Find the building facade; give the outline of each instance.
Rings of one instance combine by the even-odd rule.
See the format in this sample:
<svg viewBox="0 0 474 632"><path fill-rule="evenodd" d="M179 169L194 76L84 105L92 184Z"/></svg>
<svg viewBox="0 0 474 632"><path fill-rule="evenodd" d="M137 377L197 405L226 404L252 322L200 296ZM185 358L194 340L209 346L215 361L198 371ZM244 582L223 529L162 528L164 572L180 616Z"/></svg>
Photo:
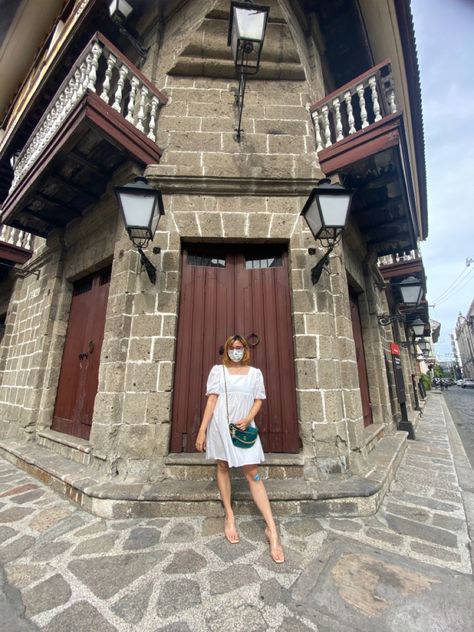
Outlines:
<svg viewBox="0 0 474 632"><path fill-rule="evenodd" d="M121 28L110 18L107 1L48 2L48 12L38 18L24 66L5 87L0 155L4 270L0 292L5 327L1 350L0 433L2 455L27 463L27 450L36 449L36 467L58 481L68 461L82 467L69 492L101 514L101 500L120 499L119 486L130 482L126 500L176 503L193 500L190 483L213 476L193 449L203 407L206 378L226 337L237 332L249 338L255 364L264 372L268 398L257 421L268 457L268 475L280 481L270 492L275 500L312 504L325 483L327 497L368 495L355 485L350 492L337 486L365 479L377 449L390 455L386 481L403 450L406 435L397 431L401 422L413 422L419 405L416 389L416 355L410 343L410 322L422 313L428 323L426 304L410 311L399 298L398 283L407 276L422 276L422 259L398 264L427 234L426 192L420 93L409 3L401 0L346 0L339 3L272 0L259 73L246 84L242 140L236 141L235 68L227 43L230 3L223 0L188 0L153 3L129 2L134 10ZM300 213L311 190L326 175L355 190L348 224L317 284L311 282L311 269L325 251L307 228ZM142 174L163 193L165 212L146 254L157 269L156 284L151 283L121 222L113 189ZM26 24L14 14L4 43L11 55ZM54 472L47 466L47 454L61 455ZM102 484L100 493L80 481L85 477ZM146 484L154 489L152 496L142 496Z"/></svg>
<svg viewBox="0 0 474 632"><path fill-rule="evenodd" d="M474 379L474 300L470 306L466 316L464 316L460 313L457 320L455 328L455 338L456 344L459 354L459 364L462 371L462 377L472 379Z"/></svg>

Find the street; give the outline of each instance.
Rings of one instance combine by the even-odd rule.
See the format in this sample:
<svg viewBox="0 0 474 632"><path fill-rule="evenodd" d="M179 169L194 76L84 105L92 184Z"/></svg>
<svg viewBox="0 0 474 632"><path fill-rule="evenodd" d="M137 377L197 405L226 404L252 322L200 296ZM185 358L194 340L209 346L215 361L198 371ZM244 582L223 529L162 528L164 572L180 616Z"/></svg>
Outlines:
<svg viewBox="0 0 474 632"><path fill-rule="evenodd" d="M0 460L0 576L0 626L2 632L41 630L45 632L104 632L213 631L246 632L270 630L293 632L471 632L474 615L471 546L474 521L474 477L441 393L431 393L417 431L417 441L410 441L392 484L378 512L373 516L320 518L312 515L285 516L278 520L287 561L276 566L269 557L261 518L247 514L236 516L241 542L233 546L222 538L223 519L200 516L149 519L105 520L87 513L7 461ZM473 393L460 393L469 402Z"/></svg>
<svg viewBox="0 0 474 632"><path fill-rule="evenodd" d="M466 388L464 389L458 386L451 386L448 390L444 391L444 396L450 412L459 434L472 467L474 468L474 389Z"/></svg>

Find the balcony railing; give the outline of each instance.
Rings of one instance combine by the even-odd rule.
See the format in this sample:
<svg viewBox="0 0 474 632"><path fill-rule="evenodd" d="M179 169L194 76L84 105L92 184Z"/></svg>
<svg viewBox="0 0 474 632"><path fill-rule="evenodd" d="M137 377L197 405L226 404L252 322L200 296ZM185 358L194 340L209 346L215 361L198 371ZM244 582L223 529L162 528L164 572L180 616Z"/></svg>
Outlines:
<svg viewBox="0 0 474 632"><path fill-rule="evenodd" d="M411 251L386 255L378 258L377 263L378 267L382 266L391 265L403 262L419 260L422 258L418 250L411 250Z"/></svg>
<svg viewBox="0 0 474 632"><path fill-rule="evenodd" d="M0 242L4 242L17 247L21 248L25 250L32 250L32 236L30 233L11 227L1 223L0 228Z"/></svg>
<svg viewBox="0 0 474 632"><path fill-rule="evenodd" d="M88 92L96 93L100 98L149 139L155 143L156 137L157 115L159 106L169 100L111 43L101 33L96 33L72 67L14 164L14 175L9 193L13 192L60 129L70 113Z"/></svg>
<svg viewBox="0 0 474 632"><path fill-rule="evenodd" d="M386 60L309 107L315 129L317 151L318 153L354 134L380 121L384 118L397 112L397 108L390 61Z"/></svg>

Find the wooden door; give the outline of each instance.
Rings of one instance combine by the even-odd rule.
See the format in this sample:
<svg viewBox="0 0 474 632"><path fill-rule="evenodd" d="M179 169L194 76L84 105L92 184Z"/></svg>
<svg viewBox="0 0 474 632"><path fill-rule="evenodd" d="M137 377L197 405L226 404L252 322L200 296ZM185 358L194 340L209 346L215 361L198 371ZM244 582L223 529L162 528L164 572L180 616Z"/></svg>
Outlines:
<svg viewBox="0 0 474 632"><path fill-rule="evenodd" d="M264 246L232 245L223 247L208 245L189 245L182 248L182 276L174 386L171 452L192 452L206 399L205 392L207 377L212 365L221 363L219 350L228 336L238 333L247 338L252 346L251 364L262 370L265 382L267 397L256 420L266 452L297 452L299 448L291 314L288 275L288 261L286 249L283 245Z"/></svg>
<svg viewBox="0 0 474 632"><path fill-rule="evenodd" d="M109 267L93 275L87 276L74 284L68 327L64 348L52 427L55 430L75 436L88 439L90 434L95 397L97 392L100 355L103 337L111 268Z"/></svg>
<svg viewBox="0 0 474 632"><path fill-rule="evenodd" d="M366 364L361 322L357 294L350 289L349 293L353 334L355 346L358 374L363 413L364 427L373 423Z"/></svg>

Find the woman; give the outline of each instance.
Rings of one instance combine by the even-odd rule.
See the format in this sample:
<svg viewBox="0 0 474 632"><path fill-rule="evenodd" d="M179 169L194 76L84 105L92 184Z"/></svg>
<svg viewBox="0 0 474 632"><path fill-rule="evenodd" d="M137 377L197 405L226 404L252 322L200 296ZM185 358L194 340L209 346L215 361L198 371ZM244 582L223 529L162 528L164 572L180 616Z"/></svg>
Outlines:
<svg viewBox="0 0 474 632"><path fill-rule="evenodd" d="M242 467L254 501L264 518L267 526L265 532L270 548L270 555L276 563L284 563L284 555L264 484L258 472L258 464L264 461L264 455L259 436L253 446L243 449L233 445L228 426L232 423L242 430L255 425L254 420L262 405L262 400L266 398L262 374L259 369L249 366L250 350L247 341L238 334L228 338L224 347L222 365L215 365L209 374L206 393L208 397L196 442L196 449L201 452L206 449L206 458L217 460L217 483L225 512L224 535L230 543L235 544L240 541L235 525L235 520L231 504L231 490L230 467Z"/></svg>

